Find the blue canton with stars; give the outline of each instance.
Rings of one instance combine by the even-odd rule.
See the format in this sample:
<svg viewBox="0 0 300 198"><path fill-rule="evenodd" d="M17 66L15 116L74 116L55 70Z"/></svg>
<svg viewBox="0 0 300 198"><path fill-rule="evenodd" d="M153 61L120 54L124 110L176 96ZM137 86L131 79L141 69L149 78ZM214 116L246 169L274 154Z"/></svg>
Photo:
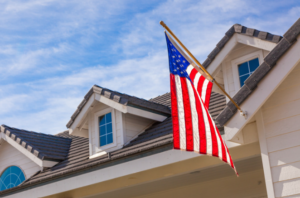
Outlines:
<svg viewBox="0 0 300 198"><path fill-rule="evenodd" d="M189 79L190 80L188 73L186 71L187 68L190 64L182 55L171 42L166 34L167 45L168 47L169 62L170 72L171 73L174 75L178 75L181 77L185 77Z"/></svg>

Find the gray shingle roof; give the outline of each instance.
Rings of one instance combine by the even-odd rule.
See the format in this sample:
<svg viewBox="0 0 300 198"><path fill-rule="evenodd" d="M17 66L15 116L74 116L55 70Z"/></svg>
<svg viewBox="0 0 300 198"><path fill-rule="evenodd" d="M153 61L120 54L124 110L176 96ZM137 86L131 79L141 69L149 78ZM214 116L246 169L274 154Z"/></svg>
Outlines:
<svg viewBox="0 0 300 198"><path fill-rule="evenodd" d="M83 101L80 103L76 111L72 114L70 121L66 124L67 128L69 128L73 123L93 93L97 93L114 101L127 106L137 106L137 107L152 111L169 115L171 114L170 108L167 106L156 103L152 101L150 101L140 98L115 91L110 90L106 88L101 87L97 85L94 85L84 97Z"/></svg>
<svg viewBox="0 0 300 198"><path fill-rule="evenodd" d="M245 82L243 86L235 95L232 99L240 106L252 93L259 84L259 83L270 71L276 64L282 55L284 55L295 42L297 37L300 33L300 17L287 31L283 36L284 37L280 41L270 53L264 58L264 62L255 70ZM232 102L228 102L225 108L215 120L221 125L223 125L236 113L237 109Z"/></svg>
<svg viewBox="0 0 300 198"><path fill-rule="evenodd" d="M61 161L65 159L68 154L71 142L71 139L40 133L38 133L21 129L18 129L4 125L2 124L0 132L3 132L7 136L22 146L40 159L44 160Z"/></svg>
<svg viewBox="0 0 300 198"><path fill-rule="evenodd" d="M241 34L258 38L264 40L269 41L274 43L278 43L282 38L282 36L276 35L274 35L270 33L254 29L243 26L239 24L235 24L225 33L224 37L220 40L216 46L208 56L206 60L204 61L202 65L206 68L208 67L221 50L234 34L235 33Z"/></svg>

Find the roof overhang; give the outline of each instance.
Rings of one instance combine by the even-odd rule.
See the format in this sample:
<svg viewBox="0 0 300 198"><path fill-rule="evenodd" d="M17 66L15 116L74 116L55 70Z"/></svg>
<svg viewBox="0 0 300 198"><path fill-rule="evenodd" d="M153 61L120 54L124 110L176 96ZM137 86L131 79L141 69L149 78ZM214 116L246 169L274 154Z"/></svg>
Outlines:
<svg viewBox="0 0 300 198"><path fill-rule="evenodd" d="M26 146L26 144L22 144L21 141L12 134L5 134L1 129L0 132L0 144L1 142L1 141L5 141L8 143L23 154L35 163L42 168L45 167L52 167L58 163L57 161L52 161L39 159L37 155L35 155L35 152L32 153L29 148L25 148Z"/></svg>
<svg viewBox="0 0 300 198"><path fill-rule="evenodd" d="M277 45L276 43L254 37L249 36L236 33L229 39L229 40L226 44L218 53L214 58L207 69L207 71L213 75L214 76L217 72L221 64L230 52L234 49L237 44L242 44L260 49L268 51L270 51Z"/></svg>
<svg viewBox="0 0 300 198"><path fill-rule="evenodd" d="M169 115L160 112L150 111L141 107L133 106L122 104L109 98L104 95L99 94L101 93L94 92L89 98L88 100L73 121L73 122L69 127L70 134L72 134L75 129L79 127L80 129L79 125L86 117L89 111L89 110L94 102L97 101L106 105L121 112L125 114L129 113L134 115L160 122L164 121L168 116Z"/></svg>
<svg viewBox="0 0 300 198"><path fill-rule="evenodd" d="M297 65L299 64L300 60L299 54L300 48L300 41L299 43L300 36L298 36L296 42L289 48L287 53L283 54L277 62L275 67L260 81L257 87L253 87L253 91L249 90L247 86L243 86L234 98L239 104L242 100L242 104L240 105L241 109L247 112L247 117L246 119L237 112L231 115L230 109L230 105L227 106L217 119L218 121L222 122L223 119L227 120L224 127L226 132L226 138L227 140L239 143L243 143L240 137L239 139L239 134L244 127L255 115L262 106L277 88L286 78ZM235 97L240 94L240 97L248 97L244 101L238 97ZM224 118L226 117L225 113L228 116L233 116L230 118ZM276 54L272 57L275 59ZM266 67L262 64L261 66ZM266 57L265 59L265 60L269 57ZM223 114L224 116L222 119Z"/></svg>

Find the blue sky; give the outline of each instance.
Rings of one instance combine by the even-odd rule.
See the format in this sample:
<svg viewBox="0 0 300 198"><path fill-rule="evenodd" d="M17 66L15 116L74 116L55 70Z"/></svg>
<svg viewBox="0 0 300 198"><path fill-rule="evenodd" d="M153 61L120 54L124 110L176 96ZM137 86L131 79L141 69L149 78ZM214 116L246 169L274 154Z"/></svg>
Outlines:
<svg viewBox="0 0 300 198"><path fill-rule="evenodd" d="M168 66L167 50L163 30L159 23L160 19L165 22L199 60L203 62L209 53L232 25L238 23L249 27L282 35L300 17L300 5L299 1L286 0L276 1L209 0L205 1L183 0L153 0L149 1L117 0L110 1L98 0L73 1L57 0L17 0L13 1L1 0L0 6L0 124L41 132L55 134L66 129L66 124L87 91L95 84L129 94L148 99L169 91Z"/></svg>

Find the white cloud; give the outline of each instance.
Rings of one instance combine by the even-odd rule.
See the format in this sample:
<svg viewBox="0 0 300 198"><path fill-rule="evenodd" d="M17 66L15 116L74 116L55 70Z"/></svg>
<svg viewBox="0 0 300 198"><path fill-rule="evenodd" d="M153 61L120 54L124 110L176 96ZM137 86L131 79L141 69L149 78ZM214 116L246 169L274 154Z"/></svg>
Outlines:
<svg viewBox="0 0 300 198"><path fill-rule="evenodd" d="M0 28L6 31L0 33L1 39L0 60L0 122L11 126L50 133L54 134L65 129L65 125L85 94L94 83L110 89L148 99L169 91L168 58L163 29L158 23L162 19L169 26L198 59L202 62L232 24L237 22L247 26L270 32L283 33L283 29L287 29L299 15L300 7L291 8L285 13L278 13L256 2L258 6L254 6L255 2L236 0L219 1L215 0L197 1L188 0L182 1L171 0L163 1L157 1L150 10L138 10L142 5L135 1L116 1L112 3L108 1L58 1L50 0L41 2L34 0L30 1L1 1L0 6ZM130 16L128 22L122 18ZM92 45L97 42L99 49Z"/></svg>

